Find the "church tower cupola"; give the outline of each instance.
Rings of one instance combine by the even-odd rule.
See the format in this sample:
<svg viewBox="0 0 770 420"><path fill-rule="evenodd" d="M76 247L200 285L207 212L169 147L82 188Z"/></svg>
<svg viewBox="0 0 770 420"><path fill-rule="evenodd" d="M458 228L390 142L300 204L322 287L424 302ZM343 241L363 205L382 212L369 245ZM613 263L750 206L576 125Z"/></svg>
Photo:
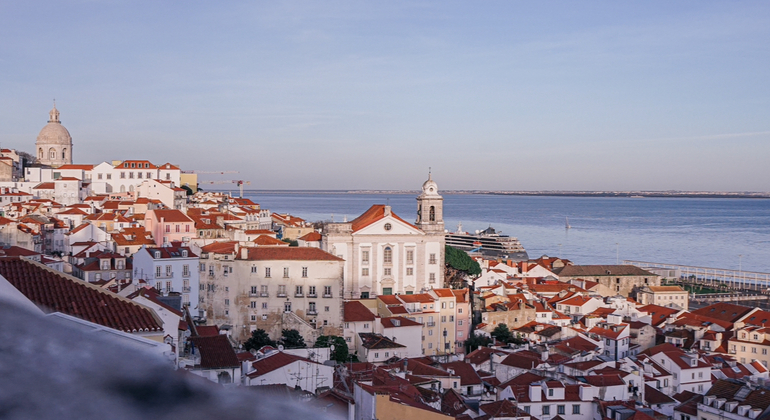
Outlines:
<svg viewBox="0 0 770 420"><path fill-rule="evenodd" d="M59 118L60 114L54 101L54 105L49 114L49 118L48 122L39 133L36 142L37 161L41 164L56 167L72 163L72 139L67 129L61 123Z"/></svg>
<svg viewBox="0 0 770 420"><path fill-rule="evenodd" d="M420 229L427 233L444 233L443 208L443 198L438 192L438 187L435 181L432 180L432 174L429 172L428 180L423 183L422 192L417 198L418 206L417 213L416 226Z"/></svg>

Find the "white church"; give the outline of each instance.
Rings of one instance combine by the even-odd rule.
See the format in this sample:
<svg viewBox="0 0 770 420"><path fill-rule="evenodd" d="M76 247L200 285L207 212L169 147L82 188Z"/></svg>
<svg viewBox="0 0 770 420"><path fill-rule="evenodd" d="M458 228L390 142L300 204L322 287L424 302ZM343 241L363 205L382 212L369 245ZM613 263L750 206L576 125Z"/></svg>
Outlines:
<svg viewBox="0 0 770 420"><path fill-rule="evenodd" d="M322 249L345 260L344 281L344 299L372 298L378 295L419 293L424 290L443 287L444 245L443 198L438 192L438 186L430 177L422 186L422 192L417 198L417 219L413 225L394 213L388 205L374 205L352 222L326 224L323 234Z"/></svg>

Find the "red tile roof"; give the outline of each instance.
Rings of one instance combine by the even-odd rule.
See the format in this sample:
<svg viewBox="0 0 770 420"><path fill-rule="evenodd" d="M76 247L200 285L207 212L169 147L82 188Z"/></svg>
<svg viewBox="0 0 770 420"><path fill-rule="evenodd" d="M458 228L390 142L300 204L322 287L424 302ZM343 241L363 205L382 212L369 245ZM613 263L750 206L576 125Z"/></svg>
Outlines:
<svg viewBox="0 0 770 420"><path fill-rule="evenodd" d="M299 239L308 242L322 241L322 236L320 233L316 232L311 232L299 238Z"/></svg>
<svg viewBox="0 0 770 420"><path fill-rule="evenodd" d="M365 212L351 222L353 232L358 231L382 219L385 217L385 205L374 205ZM395 213L391 212L391 216L413 228L417 229L415 226L398 217Z"/></svg>
<svg viewBox="0 0 770 420"><path fill-rule="evenodd" d="M73 169L80 170L92 170L94 167L94 165L82 164L67 164L59 167L56 169L63 170Z"/></svg>
<svg viewBox="0 0 770 420"><path fill-rule="evenodd" d="M45 183L41 183L34 187L32 188L36 190L40 189L51 190L55 189L55 183L53 182L43 182Z"/></svg>
<svg viewBox="0 0 770 420"><path fill-rule="evenodd" d="M753 308L724 302L720 302L692 311L690 313L733 323L738 321L756 308Z"/></svg>
<svg viewBox="0 0 770 420"><path fill-rule="evenodd" d="M250 248L248 252L247 260L256 261L286 261L290 260L303 261L344 261L344 260L318 248L302 247L258 247L254 248Z"/></svg>
<svg viewBox="0 0 770 420"><path fill-rule="evenodd" d="M277 352L253 363L252 366L255 370L247 375L248 377L252 378L260 376L268 373L300 360L308 360L301 357L282 352Z"/></svg>
<svg viewBox="0 0 770 420"><path fill-rule="evenodd" d="M404 317L387 317L380 320L381 323L384 328L393 328L413 326L421 326L420 322L413 321ZM399 325L395 325L394 320L398 321Z"/></svg>
<svg viewBox="0 0 770 420"><path fill-rule="evenodd" d="M259 246L289 246L290 244L274 237L266 235L260 235L252 242Z"/></svg>
<svg viewBox="0 0 770 420"><path fill-rule="evenodd" d="M200 353L201 358L200 367L206 369L229 368L235 368L240 367L240 363L226 335L216 335L203 337L199 336L190 338L191 341Z"/></svg>
<svg viewBox="0 0 770 420"><path fill-rule="evenodd" d="M162 217L165 222L193 222L193 220L185 214L179 210L175 209L158 209L154 210L149 210L148 213L153 212L155 220L160 221Z"/></svg>
<svg viewBox="0 0 770 420"><path fill-rule="evenodd" d="M205 246L201 247L201 251L206 253L223 254L235 254L238 243L237 241L223 241L221 242L214 242Z"/></svg>
<svg viewBox="0 0 770 420"><path fill-rule="evenodd" d="M344 322L350 322L373 321L375 320L375 315L365 306L361 302L355 301L344 302L344 313L343 311Z"/></svg>
<svg viewBox="0 0 770 420"><path fill-rule="evenodd" d="M4 277L17 289L35 304L50 312L60 312L115 329L128 332L155 331L162 331L162 323L155 313L149 309L113 293L51 269L33 261L10 258L2 258L0 262L0 274Z"/></svg>

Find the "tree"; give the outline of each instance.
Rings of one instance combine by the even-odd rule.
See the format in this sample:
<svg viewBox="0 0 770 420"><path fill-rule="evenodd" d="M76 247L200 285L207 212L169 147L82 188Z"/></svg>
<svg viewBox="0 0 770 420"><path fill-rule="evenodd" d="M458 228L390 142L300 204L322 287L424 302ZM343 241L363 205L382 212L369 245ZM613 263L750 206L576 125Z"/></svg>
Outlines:
<svg viewBox="0 0 770 420"><path fill-rule="evenodd" d="M194 194L192 188L187 185L182 185L181 188L185 190L186 190L186 195L189 196L193 195Z"/></svg>
<svg viewBox="0 0 770 420"><path fill-rule="evenodd" d="M445 277L450 287L457 288L465 287L466 277L476 277L481 275L481 269L479 263L471 258L466 252L445 244L445 265L446 263Z"/></svg>
<svg viewBox="0 0 770 420"><path fill-rule="evenodd" d="M284 347L288 349L297 348L307 348L303 338L300 334L298 330L294 329L282 329L282 336L279 341Z"/></svg>
<svg viewBox="0 0 770 420"><path fill-rule="evenodd" d="M492 341L489 337L482 335L471 334L469 338L465 340L464 344L466 349L466 354L471 352L481 347L485 347L492 343Z"/></svg>
<svg viewBox="0 0 770 420"><path fill-rule="evenodd" d="M335 336L320 336L315 343L315 347L329 347L333 344L335 347L330 356L330 359L342 363L347 362L349 358L349 350L346 342L343 337Z"/></svg>
<svg viewBox="0 0 770 420"><path fill-rule="evenodd" d="M258 350L265 346L275 346L276 343L272 340L269 337L265 330L261 329L253 330L251 337L244 343L244 347L247 351L253 349Z"/></svg>
<svg viewBox="0 0 770 420"><path fill-rule="evenodd" d="M282 239L282 241L288 243L290 247L298 247L298 241L285 238Z"/></svg>
<svg viewBox="0 0 770 420"><path fill-rule="evenodd" d="M513 336L511 332L508 328L506 324L501 324L497 325L491 334L492 337L499 341L504 343L508 343L513 340Z"/></svg>

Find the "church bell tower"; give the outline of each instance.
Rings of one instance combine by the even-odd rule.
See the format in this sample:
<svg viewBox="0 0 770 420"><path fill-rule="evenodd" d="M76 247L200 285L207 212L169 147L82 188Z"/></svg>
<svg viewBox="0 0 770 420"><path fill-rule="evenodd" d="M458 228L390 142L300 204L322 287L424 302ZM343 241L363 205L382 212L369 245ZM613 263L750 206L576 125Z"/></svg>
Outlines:
<svg viewBox="0 0 770 420"><path fill-rule="evenodd" d="M429 171L429 179L423 183L422 192L417 198L418 207L417 212L417 217L415 226L427 233L434 234L444 234L443 207L443 198L438 192L438 188Z"/></svg>

